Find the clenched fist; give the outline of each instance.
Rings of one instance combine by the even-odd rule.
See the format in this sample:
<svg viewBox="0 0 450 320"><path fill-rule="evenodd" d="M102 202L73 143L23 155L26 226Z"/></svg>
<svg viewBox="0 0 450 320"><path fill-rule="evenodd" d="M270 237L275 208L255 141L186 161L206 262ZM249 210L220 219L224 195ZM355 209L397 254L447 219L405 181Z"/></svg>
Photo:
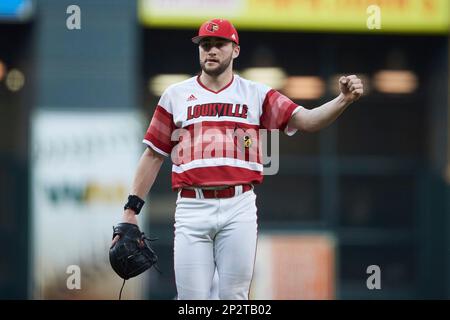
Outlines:
<svg viewBox="0 0 450 320"><path fill-rule="evenodd" d="M363 92L363 84L360 78L359 78L355 75L350 75L348 76L342 76L339 80L340 91L344 97L344 99L347 103L351 103L357 100L362 96Z"/></svg>

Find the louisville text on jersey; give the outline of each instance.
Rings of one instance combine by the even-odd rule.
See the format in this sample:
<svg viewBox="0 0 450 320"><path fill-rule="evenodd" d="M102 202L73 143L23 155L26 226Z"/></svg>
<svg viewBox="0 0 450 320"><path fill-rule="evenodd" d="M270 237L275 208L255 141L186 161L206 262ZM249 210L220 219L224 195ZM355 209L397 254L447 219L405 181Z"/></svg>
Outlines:
<svg viewBox="0 0 450 320"><path fill-rule="evenodd" d="M248 108L246 104L217 103L209 103L205 104L200 104L187 107L187 120L202 117L221 117L225 116L230 117L235 117L242 118L246 119L248 114Z"/></svg>

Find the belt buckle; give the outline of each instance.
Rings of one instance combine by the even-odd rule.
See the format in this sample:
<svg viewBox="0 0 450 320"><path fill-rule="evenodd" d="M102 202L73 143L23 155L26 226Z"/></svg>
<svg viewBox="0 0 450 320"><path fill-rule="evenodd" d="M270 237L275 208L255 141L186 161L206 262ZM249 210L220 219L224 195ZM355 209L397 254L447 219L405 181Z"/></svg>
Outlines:
<svg viewBox="0 0 450 320"><path fill-rule="evenodd" d="M214 198L217 199L218 199L218 191L220 190L217 189L212 190L214 191Z"/></svg>

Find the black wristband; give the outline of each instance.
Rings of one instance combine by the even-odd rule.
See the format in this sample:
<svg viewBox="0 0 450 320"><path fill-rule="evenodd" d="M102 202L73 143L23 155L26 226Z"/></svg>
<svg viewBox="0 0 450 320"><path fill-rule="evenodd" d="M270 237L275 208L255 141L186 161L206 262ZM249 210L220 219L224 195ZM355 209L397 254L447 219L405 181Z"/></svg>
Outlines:
<svg viewBox="0 0 450 320"><path fill-rule="evenodd" d="M133 210L137 216L139 214L142 208L145 203L145 201L135 195L129 195L128 198L128 202L125 204L124 209L124 210L129 209Z"/></svg>

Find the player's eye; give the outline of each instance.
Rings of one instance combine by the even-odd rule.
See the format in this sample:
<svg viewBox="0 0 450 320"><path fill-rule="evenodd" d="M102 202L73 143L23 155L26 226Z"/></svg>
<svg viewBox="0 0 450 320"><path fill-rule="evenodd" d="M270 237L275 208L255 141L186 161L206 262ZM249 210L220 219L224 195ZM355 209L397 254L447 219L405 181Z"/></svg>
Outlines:
<svg viewBox="0 0 450 320"><path fill-rule="evenodd" d="M219 48L220 48L225 45L226 42L224 41L217 41L215 44L216 47Z"/></svg>
<svg viewBox="0 0 450 320"><path fill-rule="evenodd" d="M205 50L207 51L211 49L213 47L215 47L219 49L225 45L226 43L226 41L202 41L204 42L200 42L200 46Z"/></svg>
<svg viewBox="0 0 450 320"><path fill-rule="evenodd" d="M205 42L200 42L200 46L205 50L208 51L211 47L212 49L212 45L211 42L207 41L209 42L203 41Z"/></svg>

